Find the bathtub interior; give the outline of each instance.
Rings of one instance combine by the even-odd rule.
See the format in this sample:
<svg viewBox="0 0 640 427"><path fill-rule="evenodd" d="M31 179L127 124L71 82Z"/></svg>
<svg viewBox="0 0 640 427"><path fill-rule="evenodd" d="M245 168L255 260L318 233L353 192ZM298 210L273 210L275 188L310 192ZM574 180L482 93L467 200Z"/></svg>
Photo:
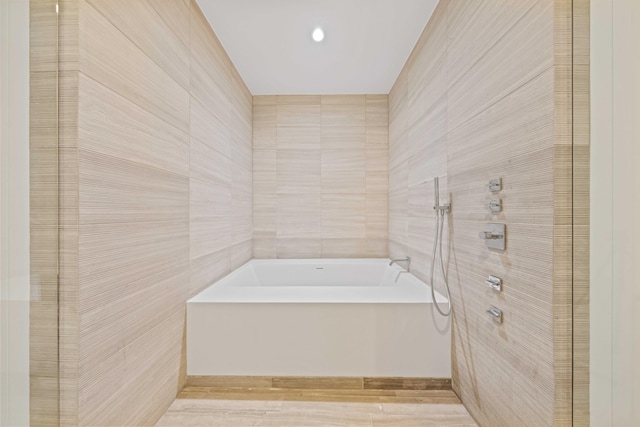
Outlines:
<svg viewBox="0 0 640 427"><path fill-rule="evenodd" d="M412 303L433 303L429 286L397 264L389 265L390 259L339 259L261 260L253 259L215 283L191 299L189 303L208 302L341 302ZM447 303L445 297L436 291L436 300L440 303Z"/></svg>

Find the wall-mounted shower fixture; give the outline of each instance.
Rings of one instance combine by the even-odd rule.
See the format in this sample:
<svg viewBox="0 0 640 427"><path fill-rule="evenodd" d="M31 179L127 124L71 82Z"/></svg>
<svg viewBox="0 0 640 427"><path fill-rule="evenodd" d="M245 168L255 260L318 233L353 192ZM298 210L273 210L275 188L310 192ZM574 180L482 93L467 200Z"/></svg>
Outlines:
<svg viewBox="0 0 640 427"><path fill-rule="evenodd" d="M432 300L438 312L444 316L449 316L452 310L450 293L444 265L442 250L443 231L445 218L445 215L449 213L451 209L451 205L449 204L439 205L439 178L435 176L434 182L435 206L434 204L435 216L435 234L432 258L430 273L430 284ZM436 300L434 286L434 274L435 264L438 248L439 250L441 271L444 281L444 285L448 302L448 309L446 312L441 310Z"/></svg>
<svg viewBox="0 0 640 427"><path fill-rule="evenodd" d="M433 208L436 212L440 212L449 213L450 211L450 204L446 204L442 205L439 204L439 178L435 176L434 181L434 188L435 200L435 204Z"/></svg>
<svg viewBox="0 0 640 427"><path fill-rule="evenodd" d="M489 180L488 187L491 192L498 192L502 190L502 183L501 178L496 179Z"/></svg>
<svg viewBox="0 0 640 427"><path fill-rule="evenodd" d="M500 213L502 210L502 203L501 199L494 199L489 202L489 208L492 213Z"/></svg>
<svg viewBox="0 0 640 427"><path fill-rule="evenodd" d="M504 251L506 247L506 225L497 223L490 223L486 225L484 231L479 233L479 238L485 240L485 244L487 248L494 249Z"/></svg>
<svg viewBox="0 0 640 427"><path fill-rule="evenodd" d="M488 279L485 282L490 288L494 290L499 292L502 291L502 279L492 275L490 275Z"/></svg>
<svg viewBox="0 0 640 427"><path fill-rule="evenodd" d="M491 305L487 312L493 319L494 321L498 323L502 323L503 321L503 314L502 310L492 305Z"/></svg>

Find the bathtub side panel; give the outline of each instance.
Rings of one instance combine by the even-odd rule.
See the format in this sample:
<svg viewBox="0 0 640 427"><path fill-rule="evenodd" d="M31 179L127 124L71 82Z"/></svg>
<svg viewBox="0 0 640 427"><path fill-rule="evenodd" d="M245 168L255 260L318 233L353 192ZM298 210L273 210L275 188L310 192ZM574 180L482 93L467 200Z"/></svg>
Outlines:
<svg viewBox="0 0 640 427"><path fill-rule="evenodd" d="M263 376L362 376L450 377L450 332L448 324L435 325L431 304L353 304L203 303L189 303L187 318L187 357L188 375L214 376L219 375Z"/></svg>

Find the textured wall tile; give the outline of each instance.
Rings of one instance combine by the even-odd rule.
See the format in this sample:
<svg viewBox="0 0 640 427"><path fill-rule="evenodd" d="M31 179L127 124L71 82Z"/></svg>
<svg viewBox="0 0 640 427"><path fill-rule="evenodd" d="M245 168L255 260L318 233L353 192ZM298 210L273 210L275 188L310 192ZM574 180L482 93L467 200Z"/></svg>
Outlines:
<svg viewBox="0 0 640 427"><path fill-rule="evenodd" d="M386 256L387 245L379 243L387 237L388 158L388 100L386 95L363 95L315 96L302 96L254 97L254 126L258 124L260 131L254 133L253 189L255 256L266 258L345 256L349 257ZM301 248L295 248L296 238L300 241ZM330 243L331 250L326 249L325 241ZM270 169L275 159L275 173ZM277 110L274 122L273 107ZM376 239L370 245L368 239Z"/></svg>
<svg viewBox="0 0 640 427"><path fill-rule="evenodd" d="M64 59L61 80L61 168L61 221L61 342L61 418L68 425L153 425L175 397L180 378L186 300L252 257L253 219L253 104L251 95L195 2L189 0L168 2L139 0L122 14L121 1L83 0L74 5L68 2L62 6ZM266 105L258 120L268 128L261 141L275 153L276 108ZM267 187L276 190L276 158L267 154L257 161Z"/></svg>
<svg viewBox="0 0 640 427"><path fill-rule="evenodd" d="M570 274L566 261L568 234L562 227L569 222L566 177L570 168L568 158L555 147L567 140L570 110L566 103L563 57L559 41L571 33L562 17L570 10L569 2L523 1L506 8L491 0L471 3L457 0L439 4L389 96L389 252L392 257L412 256L412 272L429 283L435 220L433 178L440 177L440 201L453 203L444 231L444 267L449 278L454 313L453 384L463 402L480 423L491 425L563 425L571 415L565 394L570 388L566 328L569 284L563 275ZM507 223L507 251L490 251L476 235L489 222ZM499 326L488 320L484 312L492 303L505 311L505 321ZM483 284L490 273L504 279L504 291L496 294ZM486 189L489 179L502 178L504 190L494 195ZM498 198L503 202L503 211L495 215L488 211L488 201ZM436 290L444 291L438 264L434 281Z"/></svg>

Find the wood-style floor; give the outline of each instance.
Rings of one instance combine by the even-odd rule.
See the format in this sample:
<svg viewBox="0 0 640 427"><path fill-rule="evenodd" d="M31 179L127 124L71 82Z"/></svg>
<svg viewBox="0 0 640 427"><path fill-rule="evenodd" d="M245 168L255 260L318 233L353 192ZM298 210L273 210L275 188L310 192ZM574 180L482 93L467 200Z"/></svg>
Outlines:
<svg viewBox="0 0 640 427"><path fill-rule="evenodd" d="M254 389L195 387L187 387L180 394L156 426L224 426L228 427L265 426L293 427L316 426L453 426L459 427L476 426L475 422L451 390L339 390L317 389Z"/></svg>

